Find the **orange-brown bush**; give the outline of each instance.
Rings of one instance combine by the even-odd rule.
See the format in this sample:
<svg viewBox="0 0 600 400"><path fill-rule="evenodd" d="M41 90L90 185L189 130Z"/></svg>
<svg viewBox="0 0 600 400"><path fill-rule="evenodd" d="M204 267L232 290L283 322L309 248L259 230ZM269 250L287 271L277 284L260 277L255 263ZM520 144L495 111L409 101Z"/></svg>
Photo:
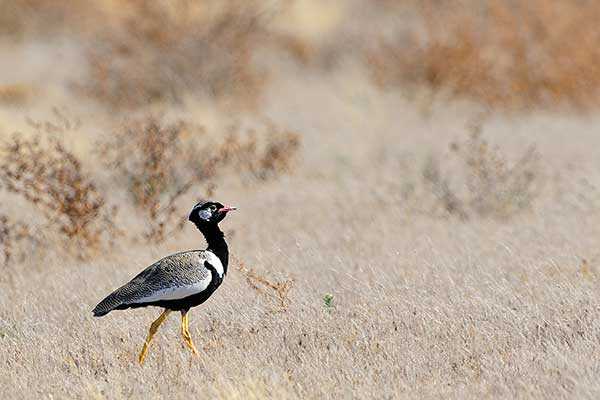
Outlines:
<svg viewBox="0 0 600 400"><path fill-rule="evenodd" d="M21 106L25 104L33 97L35 90L28 85L20 83L13 83L15 84L0 85L0 104L3 105L17 106Z"/></svg>
<svg viewBox="0 0 600 400"><path fill-rule="evenodd" d="M252 57L263 33L260 10L256 2L239 1L227 2L212 1L198 3L181 0L151 2L136 0L127 0L119 8L119 12L105 15L109 22L107 28L96 33L89 46L88 57L90 68L89 79L82 85L91 96L114 108L142 106L152 102L178 102L191 91L216 98L232 98L251 105L260 91L263 80L262 75L253 62Z"/></svg>
<svg viewBox="0 0 600 400"><path fill-rule="evenodd" d="M16 37L21 36L27 31L34 30L42 25L46 28L53 26L57 28L60 24L57 22L64 18L69 6L68 2L47 0L21 0L17 1L7 0L0 0L0 34ZM71 4L71 11L75 4Z"/></svg>
<svg viewBox="0 0 600 400"><path fill-rule="evenodd" d="M41 39L45 40L54 35L74 34L82 38L85 31L93 30L99 20L98 16L101 10L102 1L94 2L82 2L75 0L0 0L0 34L6 38L21 40Z"/></svg>
<svg viewBox="0 0 600 400"><path fill-rule="evenodd" d="M597 45L600 35L600 3L590 0L576 2L535 0L525 2L497 0L482 3L472 0L458 0L441 3L431 0L419 4L424 28L424 34L384 41L380 49L369 54L373 75L380 85L426 84L434 90L444 89L453 95L471 98L493 107L516 109L536 107L550 107L567 104L586 109L597 104L600 92L600 49Z"/></svg>
<svg viewBox="0 0 600 400"><path fill-rule="evenodd" d="M42 131L48 133L70 128L70 123L64 118L60 126L48 122L44 124L40 123L33 125L37 132L29 139L20 134L14 134L9 141L2 144L0 163L0 181L4 189L21 196L36 207L47 220L46 228L53 232L57 232L64 238L69 249L75 251L78 256L86 256L103 244L109 241L115 232L113 220L117 209L109 209L103 196L85 172L79 159L65 147L57 136L43 136Z"/></svg>
<svg viewBox="0 0 600 400"><path fill-rule="evenodd" d="M143 212L150 225L145 237L156 242L162 242L169 233L181 230L186 220L178 216L176 202L195 185L201 185L205 191L205 195L210 196L215 187L214 180L217 176L223 176L225 172L242 176L242 170L263 181L290 170L292 160L300 144L299 136L293 132L281 131L272 125L268 125L261 141L254 131L243 137L236 128L232 129L222 142L209 138L202 127L194 127L181 121L169 124L161 123L155 116L128 124L122 132L111 137L100 145L100 152L107 166L115 171L124 183L136 207ZM172 230L167 231L167 226L173 226Z"/></svg>

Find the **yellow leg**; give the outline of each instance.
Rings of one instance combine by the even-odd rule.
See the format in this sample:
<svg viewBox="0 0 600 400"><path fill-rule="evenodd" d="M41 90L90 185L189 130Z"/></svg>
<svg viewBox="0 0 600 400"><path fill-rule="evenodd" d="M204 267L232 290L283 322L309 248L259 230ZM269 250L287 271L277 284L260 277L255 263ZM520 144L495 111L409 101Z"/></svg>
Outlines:
<svg viewBox="0 0 600 400"><path fill-rule="evenodd" d="M166 310L150 325L149 333L144 344L141 352L139 358L139 364L142 365L147 352L150 345L159 327L164 321L171 312L172 311Z"/></svg>
<svg viewBox="0 0 600 400"><path fill-rule="evenodd" d="M187 345L197 357L199 354L192 340L191 335L189 331L189 321L187 312L182 312L182 335Z"/></svg>

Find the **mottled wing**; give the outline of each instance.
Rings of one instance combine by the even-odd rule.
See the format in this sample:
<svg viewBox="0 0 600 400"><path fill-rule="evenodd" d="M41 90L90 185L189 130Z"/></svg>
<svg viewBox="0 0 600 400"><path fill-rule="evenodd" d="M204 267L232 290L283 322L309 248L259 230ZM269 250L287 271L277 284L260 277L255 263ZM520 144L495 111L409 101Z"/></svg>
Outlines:
<svg viewBox="0 0 600 400"><path fill-rule="evenodd" d="M119 307L138 303L149 303L164 300L180 299L201 292L207 288L211 280L211 274L205 265L208 257L205 251L190 251L172 255L158 261L144 270L129 282L113 292L98 304L93 310L94 316L101 316Z"/></svg>

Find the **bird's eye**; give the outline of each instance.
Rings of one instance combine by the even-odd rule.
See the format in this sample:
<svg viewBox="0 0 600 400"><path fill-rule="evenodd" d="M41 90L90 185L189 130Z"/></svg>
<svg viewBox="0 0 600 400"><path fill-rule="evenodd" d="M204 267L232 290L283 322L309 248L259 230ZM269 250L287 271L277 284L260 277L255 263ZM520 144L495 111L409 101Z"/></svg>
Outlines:
<svg viewBox="0 0 600 400"><path fill-rule="evenodd" d="M214 212L214 211L218 210L217 209L216 205L211 205L209 208L210 210Z"/></svg>

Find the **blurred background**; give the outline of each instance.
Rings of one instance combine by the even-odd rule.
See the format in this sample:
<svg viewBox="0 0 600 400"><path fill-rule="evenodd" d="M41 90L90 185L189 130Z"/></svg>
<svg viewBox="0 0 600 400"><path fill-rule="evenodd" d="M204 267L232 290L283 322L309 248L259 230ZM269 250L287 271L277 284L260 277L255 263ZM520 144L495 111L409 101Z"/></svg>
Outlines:
<svg viewBox="0 0 600 400"><path fill-rule="evenodd" d="M121 1L104 0L95 2L26 0L1 2L0 131L10 157L4 161L4 187L11 196L4 212L5 226L26 227L8 217L21 201L40 207L48 220L61 219L72 240L83 231L106 230L96 226L102 217L114 222L120 207L142 215L154 230L161 226L155 242L164 241L166 225L174 225L175 207L192 189L209 195L235 181L247 192L295 169L308 178L339 187L343 181L369 181L361 195L428 214L452 214L461 218L495 215L503 217L529 208L541 189L543 180L567 173L564 168L543 174L543 164L560 152L567 166L578 161L580 148L588 148L592 137L600 81L597 19L600 9L593 1L412 1ZM89 185L76 195L62 192L65 186ZM58 208L59 202L90 202ZM596 185L583 177L586 193ZM69 166L60 163L67 155L73 158ZM85 222L73 222L85 213Z"/></svg>
<svg viewBox="0 0 600 400"><path fill-rule="evenodd" d="M199 246L199 236L185 221L191 205L205 196L240 207L223 225L232 247L234 273L206 314L198 312L195 333L209 339L208 364L187 368L187 354L163 343L159 359L173 359L155 373L170 377L182 398L190 381L203 376L214 397L346 397L355 393L383 398L403 391L436 397L450 392L460 398L486 394L514 397L524 393L541 397L599 394L597 367L588 355L598 351L598 240L600 215L600 2L589 0L261 0L94 0L0 0L0 272L0 342L6 337L14 351L0 352L7 365L36 365L26 373L8 377L17 398L33 382L41 382L37 394L65 395L64 388L52 384L71 375L79 382L74 393L87 398L172 394L159 385L144 387L145 377L129 368L152 311L92 322L89 311L97 300L152 261L171 252ZM265 359L247 349L279 349L291 359ZM32 340L57 350L52 358L31 350ZM47 339L65 323L71 342ZM201 393L203 382L191 384L192 393ZM239 355L251 368L240 368Z"/></svg>

